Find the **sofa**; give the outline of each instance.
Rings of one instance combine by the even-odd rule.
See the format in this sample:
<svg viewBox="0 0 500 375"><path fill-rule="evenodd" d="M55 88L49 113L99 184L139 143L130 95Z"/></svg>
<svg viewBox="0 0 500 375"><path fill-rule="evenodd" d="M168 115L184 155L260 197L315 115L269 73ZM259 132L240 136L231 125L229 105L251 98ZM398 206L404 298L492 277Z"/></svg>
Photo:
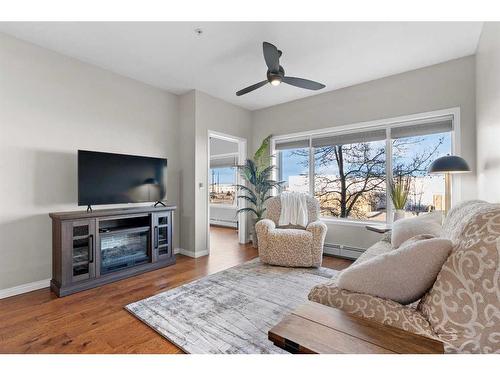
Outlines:
<svg viewBox="0 0 500 375"><path fill-rule="evenodd" d="M500 205L479 201L469 201L458 205L450 211L443 224L442 235L452 241L453 249L440 271L435 282L421 300L409 305L402 305L396 302L374 296L341 289L337 287L335 277L326 283L315 286L309 293L309 300L340 309L357 316L442 341L446 353L500 353ZM392 250L390 231L378 242L364 252L355 262L360 262Z"/></svg>
<svg viewBox="0 0 500 375"><path fill-rule="evenodd" d="M307 196L308 225L305 228L289 225L285 227L278 227L279 220L281 213L281 202L279 194L278 196L271 198L266 202L266 218L256 223L256 228L259 256L261 261L268 264L291 267L320 267L322 263L323 248L327 230L326 224L319 220L319 202L313 197Z"/></svg>

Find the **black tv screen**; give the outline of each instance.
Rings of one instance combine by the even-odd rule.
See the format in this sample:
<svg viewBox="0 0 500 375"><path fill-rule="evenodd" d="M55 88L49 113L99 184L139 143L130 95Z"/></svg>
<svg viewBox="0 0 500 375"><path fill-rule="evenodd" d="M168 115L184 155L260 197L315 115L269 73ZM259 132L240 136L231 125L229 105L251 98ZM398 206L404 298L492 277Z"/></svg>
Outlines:
<svg viewBox="0 0 500 375"><path fill-rule="evenodd" d="M125 203L154 202L163 200L166 196L166 177L167 159L91 151L78 150L78 205L114 204Z"/></svg>

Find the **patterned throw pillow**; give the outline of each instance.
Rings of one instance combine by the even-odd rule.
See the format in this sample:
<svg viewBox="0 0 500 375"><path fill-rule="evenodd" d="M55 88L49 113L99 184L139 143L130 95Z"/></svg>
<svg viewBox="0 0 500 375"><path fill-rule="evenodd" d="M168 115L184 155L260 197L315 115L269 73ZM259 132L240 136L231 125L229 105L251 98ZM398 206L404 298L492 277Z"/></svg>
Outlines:
<svg viewBox="0 0 500 375"><path fill-rule="evenodd" d="M360 263L354 264L340 273L337 280L337 287L355 292L373 295L378 297L392 300L404 304L408 304L421 298L433 284L443 264L452 250L452 243L448 239L440 238L422 239L421 235L416 238L409 240L399 248L377 256Z"/></svg>
<svg viewBox="0 0 500 375"><path fill-rule="evenodd" d="M474 213L457 238L453 252L443 266L432 288L421 301L418 308L430 323L433 329L445 343L446 352L477 353L500 353L500 205L483 204L473 207Z"/></svg>

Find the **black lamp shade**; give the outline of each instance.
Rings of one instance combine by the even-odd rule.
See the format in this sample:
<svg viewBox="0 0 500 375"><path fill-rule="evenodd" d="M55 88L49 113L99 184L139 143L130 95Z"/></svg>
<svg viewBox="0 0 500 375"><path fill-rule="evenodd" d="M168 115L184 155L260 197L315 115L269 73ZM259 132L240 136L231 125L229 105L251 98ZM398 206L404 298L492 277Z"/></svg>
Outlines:
<svg viewBox="0 0 500 375"><path fill-rule="evenodd" d="M467 163L463 158L456 156L451 156L447 155L449 156L444 156L437 159L430 165L428 172L431 173L463 173L470 172L470 169Z"/></svg>

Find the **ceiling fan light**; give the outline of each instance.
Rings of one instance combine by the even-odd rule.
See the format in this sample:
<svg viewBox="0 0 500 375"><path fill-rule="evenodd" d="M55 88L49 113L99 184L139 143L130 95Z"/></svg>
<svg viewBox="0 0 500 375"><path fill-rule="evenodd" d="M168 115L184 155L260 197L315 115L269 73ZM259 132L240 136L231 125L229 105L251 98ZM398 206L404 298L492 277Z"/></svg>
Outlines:
<svg viewBox="0 0 500 375"><path fill-rule="evenodd" d="M278 86L281 82L281 78L280 80L277 76L276 78L274 78L270 81L271 85L276 86Z"/></svg>

